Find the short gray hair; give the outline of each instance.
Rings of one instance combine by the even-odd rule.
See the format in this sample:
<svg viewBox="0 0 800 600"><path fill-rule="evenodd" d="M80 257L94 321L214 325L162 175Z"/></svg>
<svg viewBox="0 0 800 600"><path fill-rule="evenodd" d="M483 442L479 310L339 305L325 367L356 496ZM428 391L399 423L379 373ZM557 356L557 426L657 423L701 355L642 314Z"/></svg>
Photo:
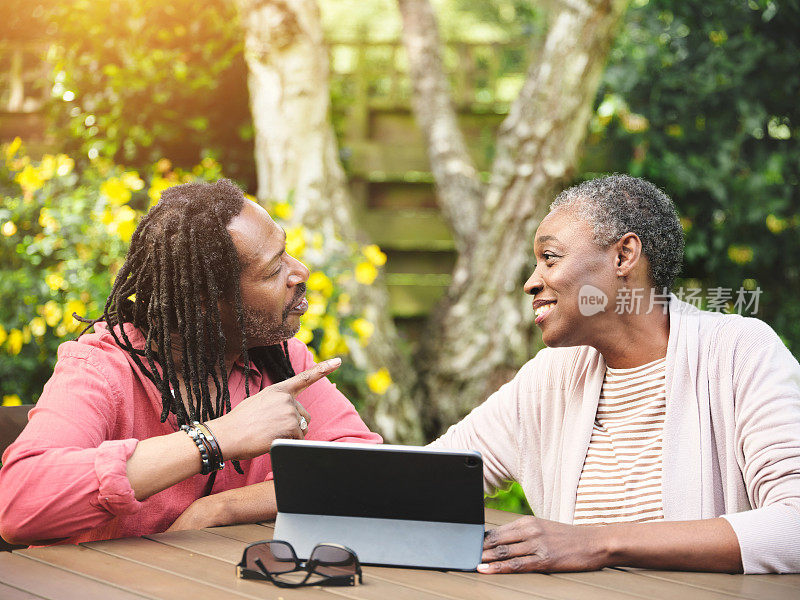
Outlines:
<svg viewBox="0 0 800 600"><path fill-rule="evenodd" d="M635 233L641 240L643 254L648 258L651 279L656 290L670 289L681 270L684 246L683 231L676 209L671 199L655 185L645 180L627 175L614 174L584 182L561 192L550 206L550 211L571 210L594 228L594 242L603 247L613 244L629 231Z"/></svg>

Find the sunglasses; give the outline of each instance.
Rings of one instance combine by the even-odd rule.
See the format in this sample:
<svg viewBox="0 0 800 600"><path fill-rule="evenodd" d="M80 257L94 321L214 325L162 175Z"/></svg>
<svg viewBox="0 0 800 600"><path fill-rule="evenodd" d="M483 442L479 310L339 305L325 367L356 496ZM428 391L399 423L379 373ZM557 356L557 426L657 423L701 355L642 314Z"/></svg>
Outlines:
<svg viewBox="0 0 800 600"><path fill-rule="evenodd" d="M271 581L276 586L290 588L317 585L354 585L362 583L362 572L357 556L352 550L338 544L324 543L315 546L308 560L304 562L298 559L293 547L287 542L272 540L252 543L245 548L240 562L237 566L237 576L243 579L255 579Z"/></svg>

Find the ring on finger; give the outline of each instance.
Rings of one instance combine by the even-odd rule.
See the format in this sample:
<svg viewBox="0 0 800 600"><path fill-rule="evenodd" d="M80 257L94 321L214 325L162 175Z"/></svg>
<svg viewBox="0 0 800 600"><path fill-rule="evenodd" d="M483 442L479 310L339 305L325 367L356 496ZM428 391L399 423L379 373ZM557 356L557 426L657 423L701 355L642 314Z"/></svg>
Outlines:
<svg viewBox="0 0 800 600"><path fill-rule="evenodd" d="M308 426L308 422L304 416L301 416L299 423L299 427L301 431L305 432L307 430Z"/></svg>

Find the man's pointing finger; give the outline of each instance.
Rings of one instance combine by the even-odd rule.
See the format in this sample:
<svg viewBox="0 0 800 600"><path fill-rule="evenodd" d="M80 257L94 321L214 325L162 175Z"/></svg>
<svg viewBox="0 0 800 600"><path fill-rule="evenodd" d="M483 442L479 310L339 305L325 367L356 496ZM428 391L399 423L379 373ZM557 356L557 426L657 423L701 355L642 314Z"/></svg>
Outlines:
<svg viewBox="0 0 800 600"><path fill-rule="evenodd" d="M337 357L318 364L313 367L279 383L270 387L275 390L287 392L294 395L299 393L312 384L336 370L341 364L341 359Z"/></svg>

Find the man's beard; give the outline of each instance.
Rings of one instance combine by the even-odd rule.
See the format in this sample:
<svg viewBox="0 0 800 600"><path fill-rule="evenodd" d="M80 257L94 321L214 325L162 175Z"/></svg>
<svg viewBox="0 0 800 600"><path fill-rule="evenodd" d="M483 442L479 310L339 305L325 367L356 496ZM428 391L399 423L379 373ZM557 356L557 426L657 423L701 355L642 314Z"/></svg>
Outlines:
<svg viewBox="0 0 800 600"><path fill-rule="evenodd" d="M280 315L267 315L251 310L247 307L243 307L243 333L249 346L267 346L277 344L293 337L297 334L300 326L291 324L288 320L292 309L299 303L305 294L306 288L305 283L296 286L296 291L292 300L287 307L285 307Z"/></svg>

